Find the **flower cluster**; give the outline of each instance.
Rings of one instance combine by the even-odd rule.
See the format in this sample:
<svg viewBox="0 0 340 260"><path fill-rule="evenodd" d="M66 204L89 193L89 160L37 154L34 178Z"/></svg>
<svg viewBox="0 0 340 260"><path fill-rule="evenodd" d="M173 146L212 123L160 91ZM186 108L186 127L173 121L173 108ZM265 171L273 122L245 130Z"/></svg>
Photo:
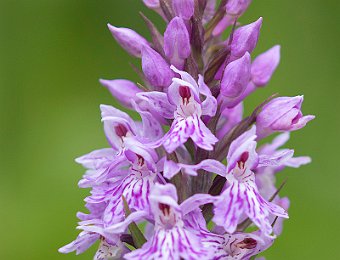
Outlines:
<svg viewBox="0 0 340 260"><path fill-rule="evenodd" d="M123 106L139 113L141 120L135 121L127 113L108 105L100 105L104 131L110 147L94 151L77 159L78 163L87 169L79 184L80 188L91 188L91 194L85 200L88 213L78 213L80 234L73 242L58 250L64 254L74 251L78 254L83 252L96 242L101 241L95 259L252 259L270 246L281 232L283 219L288 218L289 199L278 197L280 189L275 187L275 175L286 167L297 167L311 162L309 157L293 157L294 150L281 148L289 138L289 132L303 128L314 116L303 116L301 110L303 96L289 97L271 97L259 105L250 116L243 117L243 103L247 96L259 88L266 86L279 63L281 46L275 46L252 60L251 53L257 45L263 18L247 25L240 25L238 19L247 9L251 0L222 0L218 6L215 0L144 0L145 5L159 13L168 25L163 35L147 17L142 15L151 34L150 42L131 29L108 26L114 38L130 55L141 59L141 71L135 68L140 75L143 83L139 84L123 79L100 81ZM279 132L271 142L258 147L258 141ZM231 34L225 40L222 34L228 27Z"/></svg>

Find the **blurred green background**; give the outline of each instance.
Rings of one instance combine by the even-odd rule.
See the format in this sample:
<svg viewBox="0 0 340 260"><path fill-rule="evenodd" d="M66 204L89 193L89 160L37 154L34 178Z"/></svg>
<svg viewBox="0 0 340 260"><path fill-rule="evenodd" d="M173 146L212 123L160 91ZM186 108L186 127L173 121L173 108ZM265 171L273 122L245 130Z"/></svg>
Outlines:
<svg viewBox="0 0 340 260"><path fill-rule="evenodd" d="M134 61L115 43L106 27L107 22L120 26L130 27L143 34L148 33L137 11L143 10L149 17L155 18L155 14L145 8L139 0L33 0L0 0L0 221L0 259L92 259L95 248L77 258L74 254L62 255L57 252L58 248L74 239L77 234L75 213L84 207L82 200L89 191L77 188L77 182L84 170L74 163L73 159L96 148L107 147L100 120L99 104L114 104L112 97L98 82L98 78L127 78L137 81L137 77L132 71L128 63ZM302 131L294 132L288 146L294 148L297 155L309 155L313 157L313 164L297 169L288 169L281 173L280 179L287 175L290 179L283 192L291 198L290 218L285 224L284 233L265 255L270 259L340 259L337 247L340 242L339 230L340 202L339 190L340 174L338 168L340 123L339 119L340 77L340 36L339 23L340 3L335 0L289 0L283 1L255 0L240 21L246 23L263 16L264 22L259 43L255 55L278 43L282 45L282 62L268 87L252 96L247 104L248 112L270 94L277 92L283 95L305 94L304 113L316 114L317 119ZM158 24L164 29L161 19L156 18Z"/></svg>

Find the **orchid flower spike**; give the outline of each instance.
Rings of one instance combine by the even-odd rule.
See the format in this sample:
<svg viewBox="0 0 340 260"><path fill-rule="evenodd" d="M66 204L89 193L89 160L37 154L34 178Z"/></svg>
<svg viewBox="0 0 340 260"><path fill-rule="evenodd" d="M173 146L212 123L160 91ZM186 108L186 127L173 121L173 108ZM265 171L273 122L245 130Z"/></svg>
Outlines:
<svg viewBox="0 0 340 260"><path fill-rule="evenodd" d="M84 199L86 211L77 213L79 234L74 241L60 248L59 252L81 254L96 243L99 247L93 258L99 260L128 259L139 260L152 259L191 260L195 259L210 260L241 260L256 259L257 255L271 247L276 237L282 233L283 221L287 219L290 202L289 197L282 197L280 192L286 182L277 186L276 175L288 167L298 168L312 161L309 156L295 156L293 149L283 147L290 137L290 132L302 129L314 116L303 116L301 109L304 96L280 97L258 101L259 105L253 112L249 112L248 96L268 84L280 62L280 45L275 46L254 58L252 54L258 42L263 19L244 25L236 22L250 6L251 0L143 0L144 5L159 14L166 23L164 34L160 32L151 20L143 16L151 35L150 41L131 29L108 25L110 32L119 45L141 64L133 66L140 79L132 81L125 79L101 79L100 82L123 108L132 111L133 115L110 105L100 105L101 119L108 145L76 158L76 162L86 169L78 184L79 188L90 188L90 194ZM221 36L229 25L234 25L226 41ZM281 132L267 143L262 139L277 132Z"/></svg>

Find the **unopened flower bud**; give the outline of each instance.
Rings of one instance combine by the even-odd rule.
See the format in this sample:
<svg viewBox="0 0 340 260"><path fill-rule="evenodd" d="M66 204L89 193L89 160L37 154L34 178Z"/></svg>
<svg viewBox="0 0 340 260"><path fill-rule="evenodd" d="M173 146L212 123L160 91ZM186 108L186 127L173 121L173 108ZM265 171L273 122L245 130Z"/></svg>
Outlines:
<svg viewBox="0 0 340 260"><path fill-rule="evenodd" d="M250 55L247 51L241 58L234 61L228 64L225 69L221 83L221 98L223 102L224 107L232 108L240 102L239 98L242 94L246 88L250 80L251 59Z"/></svg>
<svg viewBox="0 0 340 260"><path fill-rule="evenodd" d="M252 0L228 0L226 6L225 5L226 13L226 14L216 26L214 29L213 34L215 36L217 36L223 33L223 32L226 28L234 23L236 19L237 19L246 11Z"/></svg>
<svg viewBox="0 0 340 260"><path fill-rule="evenodd" d="M171 84L174 74L170 68L170 65L163 59L161 55L150 47L145 46L142 50L142 69L146 78L151 85L155 87L167 87Z"/></svg>
<svg viewBox="0 0 340 260"><path fill-rule="evenodd" d="M234 60L235 59L236 59L243 56L245 52L247 52L251 53L255 48L256 47L260 31L262 24L262 18L261 16L258 20L248 25L243 26L239 28L234 32L233 39L231 45L231 54Z"/></svg>
<svg viewBox="0 0 340 260"><path fill-rule="evenodd" d="M302 128L310 121L316 117L312 115L303 116L301 109L301 107L303 100L303 96L298 96L294 97L280 97L274 99L264 106L262 110L257 117L256 123L257 127L257 134L260 139L274 132L294 131Z"/></svg>
<svg viewBox="0 0 340 260"><path fill-rule="evenodd" d="M188 20L193 16L194 12L194 0L173 0L172 5L173 3L173 9L176 15L186 20Z"/></svg>
<svg viewBox="0 0 340 260"><path fill-rule="evenodd" d="M228 0L226 6L226 10L227 14L236 16L240 16L241 15L246 11L252 0Z"/></svg>
<svg viewBox="0 0 340 260"><path fill-rule="evenodd" d="M168 19L164 13L161 7L160 0L143 0L144 3L148 8L153 10L159 14L164 20L168 21Z"/></svg>
<svg viewBox="0 0 340 260"><path fill-rule="evenodd" d="M215 13L216 5L216 0L206 0L206 4L202 19L203 20L203 24L205 24L211 20Z"/></svg>
<svg viewBox="0 0 340 260"><path fill-rule="evenodd" d="M176 17L171 20L164 34L164 50L165 54L170 60L171 64L175 65L178 69L182 69L186 58L188 58L191 52L189 34L187 30L186 26L182 18Z"/></svg>
<svg viewBox="0 0 340 260"><path fill-rule="evenodd" d="M251 68L251 77L253 82L256 86L261 87L267 85L274 72L278 65L280 60L280 46L276 45L262 54L257 57L253 62Z"/></svg>
<svg viewBox="0 0 340 260"><path fill-rule="evenodd" d="M125 106L129 108L133 108L131 101L135 99L137 93L141 92L141 91L137 86L136 84L128 80L121 79L111 80L107 80L101 79L100 82L103 86L107 88L115 98Z"/></svg>
<svg viewBox="0 0 340 260"><path fill-rule="evenodd" d="M109 24L108 23L108 27L113 36L116 40L121 46L123 48L131 55L137 57L141 57L141 50L143 46L149 46L149 44L146 39L134 31L128 28L118 28Z"/></svg>
<svg viewBox="0 0 340 260"><path fill-rule="evenodd" d="M144 4L149 8L154 9L161 7L160 6L159 0L143 0Z"/></svg>
<svg viewBox="0 0 340 260"><path fill-rule="evenodd" d="M233 24L234 23L236 18L233 16L229 15L225 15L219 22L215 27L212 33L213 36L218 36L222 34L226 28Z"/></svg>

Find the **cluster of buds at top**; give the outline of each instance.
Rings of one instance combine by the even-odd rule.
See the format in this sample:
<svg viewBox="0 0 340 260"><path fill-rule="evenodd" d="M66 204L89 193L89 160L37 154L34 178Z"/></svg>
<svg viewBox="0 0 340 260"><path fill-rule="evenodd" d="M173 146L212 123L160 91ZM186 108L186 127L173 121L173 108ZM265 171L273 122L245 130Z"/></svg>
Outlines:
<svg viewBox="0 0 340 260"><path fill-rule="evenodd" d="M151 42L131 29L108 26L114 38L129 54L141 60L141 70L135 68L141 77L141 82L137 84L128 80L99 80L123 106L140 114L140 121L133 120L127 113L108 105L100 105L104 131L110 147L94 151L75 160L88 170L78 184L82 188L91 188L91 194L85 200L88 213L78 213L80 233L76 240L60 249L62 253L74 252L82 253L99 239L100 244L94 259L252 259L272 245L274 240L281 232L283 219L288 217L289 200L278 196L280 189L275 186L275 174L287 167L297 167L311 162L307 156L293 157L294 150L281 148L289 138L289 132L300 129L315 116L303 116L301 110L303 97L271 97L260 103L251 115L243 117L243 101L254 91L267 85L279 63L281 46L275 46L252 60L251 54L257 45L263 18L246 25L239 24L238 19L247 9L251 0L222 0L218 6L215 0L144 0L145 5L159 13L167 24L164 34L160 33L154 24L142 14L151 35ZM270 143L258 147L258 141L281 131ZM229 36L224 40L221 35L227 27L231 28ZM145 229L137 224L146 222ZM249 226L253 226L252 232L247 232Z"/></svg>

